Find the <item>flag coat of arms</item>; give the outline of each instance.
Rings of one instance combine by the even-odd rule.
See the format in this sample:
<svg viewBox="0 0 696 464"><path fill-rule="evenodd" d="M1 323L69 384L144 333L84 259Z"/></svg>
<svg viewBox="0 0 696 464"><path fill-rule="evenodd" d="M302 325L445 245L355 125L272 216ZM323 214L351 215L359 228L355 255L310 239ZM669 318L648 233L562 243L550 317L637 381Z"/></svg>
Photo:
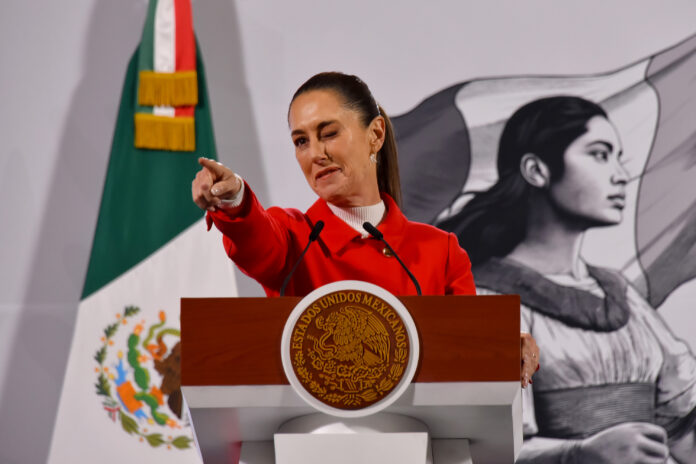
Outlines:
<svg viewBox="0 0 696 464"><path fill-rule="evenodd" d="M202 212L192 203L189 186L198 169L198 156L215 157L216 153L203 65L193 34L190 0L151 0L142 41L128 65L85 283L70 351L48 463L95 462L108 463L141 462L201 463L194 443L192 430L180 390L179 298L236 296L233 266L223 251L218 231L207 232Z"/></svg>

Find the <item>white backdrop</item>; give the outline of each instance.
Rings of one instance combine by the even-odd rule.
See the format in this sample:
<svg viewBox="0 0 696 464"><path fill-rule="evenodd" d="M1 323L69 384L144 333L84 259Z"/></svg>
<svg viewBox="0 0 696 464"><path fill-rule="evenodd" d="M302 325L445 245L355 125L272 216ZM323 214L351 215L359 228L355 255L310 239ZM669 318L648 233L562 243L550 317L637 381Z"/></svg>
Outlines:
<svg viewBox="0 0 696 464"><path fill-rule="evenodd" d="M615 1L558 2L553 0L416 2L356 0L349 2L230 0L194 0L195 23L207 69L220 160L238 170L254 187L264 203L306 208L314 199L295 163L286 123L287 104L295 88L316 71L337 70L358 74L369 84L378 100L391 115L405 112L427 96L451 84L474 78L505 75L590 73L611 70L657 52L695 33L696 3L691 0L663 2L625 0ZM0 389L0 463L41 463L46 459L78 302L87 264L126 64L140 37L146 0L75 0L64 2L4 0L0 6L0 199ZM258 288L247 281L241 284L242 294L258 294ZM696 327L693 317L682 322Z"/></svg>

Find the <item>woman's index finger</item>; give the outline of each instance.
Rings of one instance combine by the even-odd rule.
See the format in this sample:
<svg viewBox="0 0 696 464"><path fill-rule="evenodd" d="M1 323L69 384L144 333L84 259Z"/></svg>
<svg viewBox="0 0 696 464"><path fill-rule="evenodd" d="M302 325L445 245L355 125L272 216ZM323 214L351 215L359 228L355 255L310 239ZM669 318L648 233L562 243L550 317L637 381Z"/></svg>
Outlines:
<svg viewBox="0 0 696 464"><path fill-rule="evenodd" d="M197 162L203 167L209 170L217 177L222 177L227 169L224 165L214 160L208 158L200 157Z"/></svg>

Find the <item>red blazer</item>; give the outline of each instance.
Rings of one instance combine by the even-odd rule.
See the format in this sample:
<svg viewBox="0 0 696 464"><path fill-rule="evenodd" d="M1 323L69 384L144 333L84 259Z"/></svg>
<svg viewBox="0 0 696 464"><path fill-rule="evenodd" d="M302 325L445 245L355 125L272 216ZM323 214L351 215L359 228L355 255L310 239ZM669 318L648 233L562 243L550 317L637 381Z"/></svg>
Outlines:
<svg viewBox="0 0 696 464"><path fill-rule="evenodd" d="M313 225L321 219L325 225L317 241L312 244L288 284L285 295L303 296L320 286L340 280L362 280L376 284L396 295L416 295L415 286L396 259L386 254L384 244L373 238L363 239L357 231L333 214L324 200L318 199L305 214L295 209L263 208L249 187L245 185L244 198L238 213L233 217L222 211L208 212L208 226L212 221L223 234L223 244L228 255L241 270L259 282L269 296L278 296L282 283L307 243ZM390 196L383 194L387 213L378 228L392 247L418 280L424 295L475 294L475 288L468 255L459 246L456 236L429 225L408 221Z"/></svg>

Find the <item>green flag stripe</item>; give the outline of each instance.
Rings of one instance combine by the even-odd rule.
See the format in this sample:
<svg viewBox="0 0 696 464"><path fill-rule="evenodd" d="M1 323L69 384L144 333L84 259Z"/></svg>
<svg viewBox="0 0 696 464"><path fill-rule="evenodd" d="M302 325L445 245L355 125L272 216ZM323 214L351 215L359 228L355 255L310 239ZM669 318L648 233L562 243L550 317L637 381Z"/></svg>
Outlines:
<svg viewBox="0 0 696 464"><path fill-rule="evenodd" d="M140 54L138 60L138 70L154 70L154 25L156 9L158 0L150 0L140 45Z"/></svg>
<svg viewBox="0 0 696 464"><path fill-rule="evenodd" d="M144 70L154 70L154 26L156 9L158 0L149 0L148 9L142 35L137 63L138 63L138 72ZM133 96L136 107L136 111L142 113L153 113L153 107L143 107L138 104L137 77L136 78L136 91Z"/></svg>
<svg viewBox="0 0 696 464"><path fill-rule="evenodd" d="M216 152L203 64L200 51L197 46L197 60L199 103L195 110L196 138L196 153L172 152L135 149L134 144L134 117L139 55L142 46L134 54L129 64L123 90L95 234L82 296L85 298L142 261L189 226L202 217L202 211L194 205L190 196L191 182L199 168L197 157L202 156L215 158ZM182 263L184 267L194 263Z"/></svg>

